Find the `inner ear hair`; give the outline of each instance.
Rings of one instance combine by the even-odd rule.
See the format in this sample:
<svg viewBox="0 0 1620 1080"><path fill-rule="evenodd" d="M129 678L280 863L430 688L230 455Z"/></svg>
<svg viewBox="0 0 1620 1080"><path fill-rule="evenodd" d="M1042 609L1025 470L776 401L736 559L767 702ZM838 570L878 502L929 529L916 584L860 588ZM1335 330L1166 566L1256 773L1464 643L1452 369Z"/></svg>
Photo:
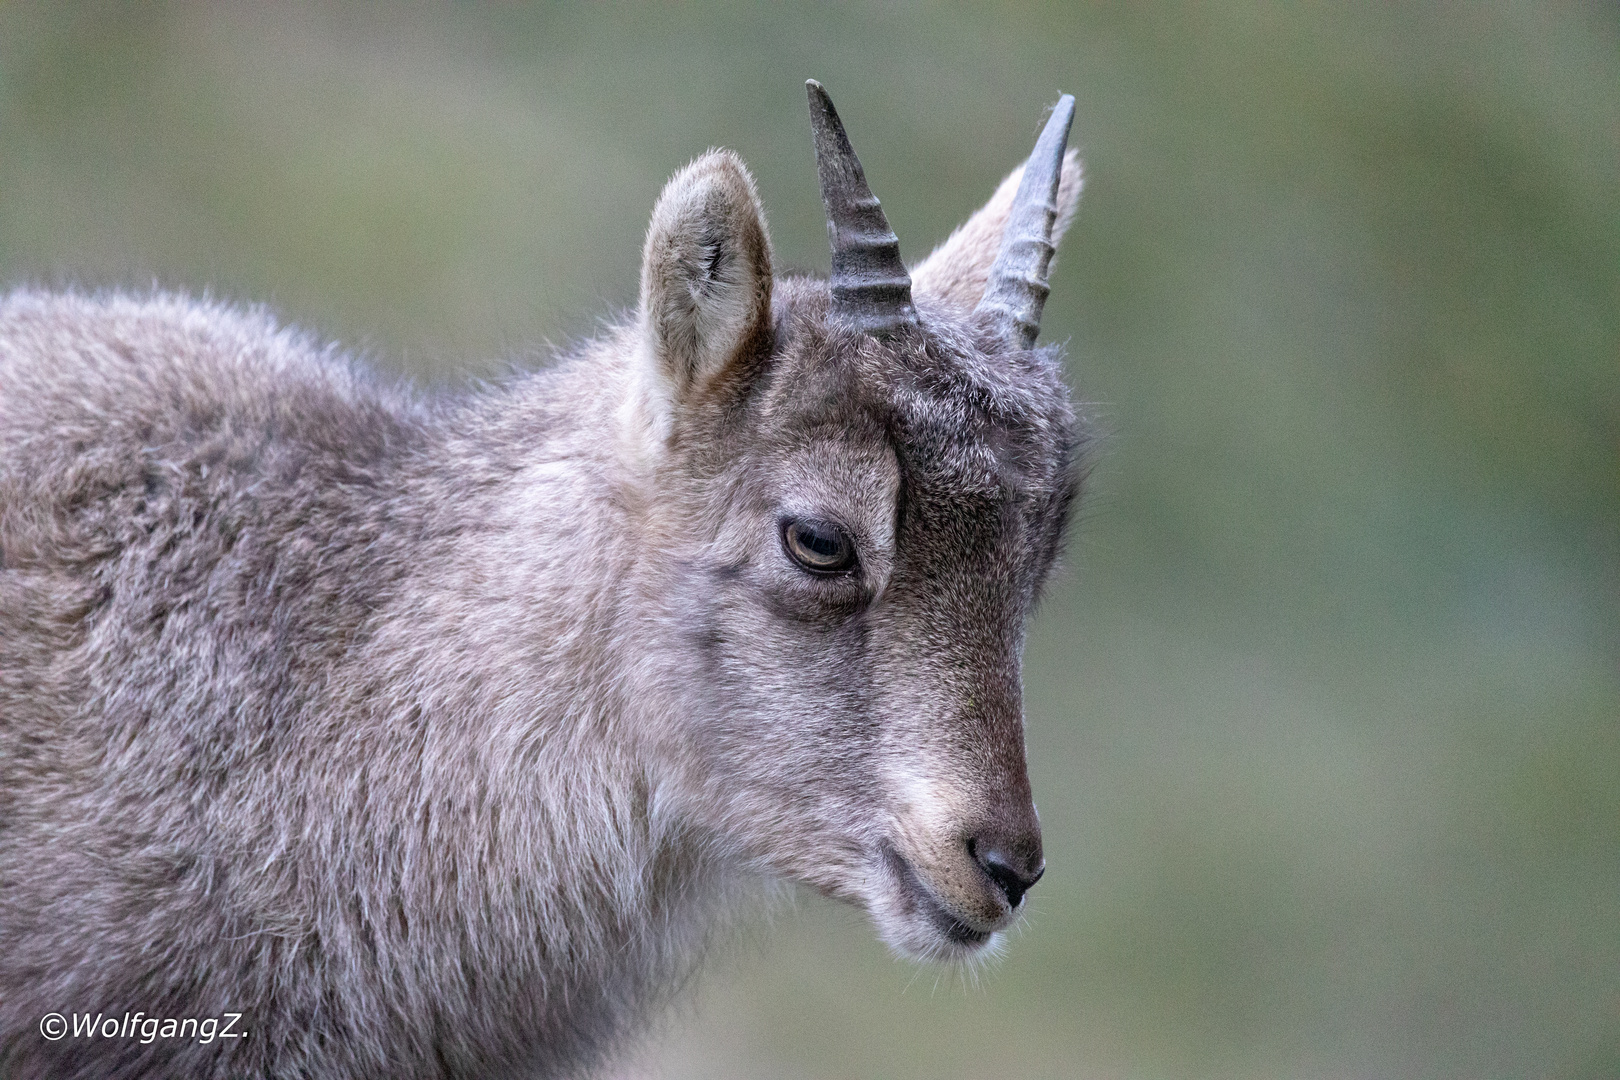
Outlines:
<svg viewBox="0 0 1620 1080"><path fill-rule="evenodd" d="M1021 164L1004 179L987 203L911 271L914 294L968 311L975 309L984 293L989 272L998 254L1009 211L1025 168ZM1083 185L1083 170L1077 149L1070 148L1064 157L1051 243L1056 248L1075 214Z"/></svg>
<svg viewBox="0 0 1620 1080"><path fill-rule="evenodd" d="M769 332L772 279L771 246L755 184L741 160L728 150L712 150L685 167L669 181L655 206L644 250L641 279L640 317L647 350L679 401L703 391L758 349Z"/></svg>

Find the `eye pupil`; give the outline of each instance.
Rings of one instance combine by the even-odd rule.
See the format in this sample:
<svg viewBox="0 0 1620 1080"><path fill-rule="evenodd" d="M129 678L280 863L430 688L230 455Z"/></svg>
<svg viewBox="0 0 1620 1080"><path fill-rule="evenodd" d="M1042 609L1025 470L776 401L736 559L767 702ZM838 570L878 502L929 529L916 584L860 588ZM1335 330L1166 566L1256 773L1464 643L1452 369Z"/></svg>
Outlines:
<svg viewBox="0 0 1620 1080"><path fill-rule="evenodd" d="M806 546L818 555L829 558L838 555L839 545L836 538L813 530L807 530L803 539Z"/></svg>
<svg viewBox="0 0 1620 1080"><path fill-rule="evenodd" d="M854 563L854 546L845 533L835 526L821 522L805 521L793 521L786 524L783 531L784 545L789 555L804 568L823 573L845 570Z"/></svg>

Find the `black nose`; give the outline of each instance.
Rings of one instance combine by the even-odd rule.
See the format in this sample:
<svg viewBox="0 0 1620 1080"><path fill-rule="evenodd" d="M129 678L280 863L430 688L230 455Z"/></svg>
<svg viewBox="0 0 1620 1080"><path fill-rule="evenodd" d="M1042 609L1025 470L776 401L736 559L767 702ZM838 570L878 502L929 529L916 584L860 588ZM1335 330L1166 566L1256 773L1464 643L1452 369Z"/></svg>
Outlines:
<svg viewBox="0 0 1620 1080"><path fill-rule="evenodd" d="M1045 867L1039 839L1010 842L998 842L988 836L969 840L970 852L979 866L1006 895L1010 907L1016 909L1026 893L1043 875Z"/></svg>

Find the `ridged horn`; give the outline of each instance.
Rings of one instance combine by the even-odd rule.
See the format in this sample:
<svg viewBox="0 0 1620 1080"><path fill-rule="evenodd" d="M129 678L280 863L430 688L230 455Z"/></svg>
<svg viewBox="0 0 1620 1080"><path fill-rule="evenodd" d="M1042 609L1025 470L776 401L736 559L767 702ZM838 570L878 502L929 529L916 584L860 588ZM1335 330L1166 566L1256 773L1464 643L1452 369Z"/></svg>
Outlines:
<svg viewBox="0 0 1620 1080"><path fill-rule="evenodd" d="M1049 293L1047 272L1054 250L1050 237L1058 211L1057 198L1065 149L1074 114L1074 97L1066 94L1060 97L1027 163L1008 216L999 253L989 272L986 290L976 310L991 313L1012 340L1026 350L1033 347L1038 335L1043 307Z"/></svg>
<svg viewBox="0 0 1620 1080"><path fill-rule="evenodd" d="M912 301L910 276L901 260L898 241L867 181L832 102L819 81L806 81L819 180L827 217L831 254L832 311L868 333L883 336L918 322Z"/></svg>

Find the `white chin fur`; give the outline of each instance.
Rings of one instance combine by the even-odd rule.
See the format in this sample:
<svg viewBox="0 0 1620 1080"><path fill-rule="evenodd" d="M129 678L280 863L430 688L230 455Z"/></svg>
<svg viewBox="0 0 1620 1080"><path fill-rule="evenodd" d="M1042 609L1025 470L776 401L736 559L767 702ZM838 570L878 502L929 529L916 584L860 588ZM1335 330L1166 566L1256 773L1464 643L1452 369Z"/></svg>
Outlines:
<svg viewBox="0 0 1620 1080"><path fill-rule="evenodd" d="M872 887L865 902L881 939L897 952L914 959L938 962L970 960L995 952L1002 935L997 930L975 927L959 918L937 899L911 866L893 849L882 852L881 871L873 875Z"/></svg>
<svg viewBox="0 0 1620 1080"><path fill-rule="evenodd" d="M877 913L874 918L880 938L891 948L910 959L939 963L970 961L999 952L1002 941L1002 933L975 934L970 939L942 930L925 916L894 917Z"/></svg>

